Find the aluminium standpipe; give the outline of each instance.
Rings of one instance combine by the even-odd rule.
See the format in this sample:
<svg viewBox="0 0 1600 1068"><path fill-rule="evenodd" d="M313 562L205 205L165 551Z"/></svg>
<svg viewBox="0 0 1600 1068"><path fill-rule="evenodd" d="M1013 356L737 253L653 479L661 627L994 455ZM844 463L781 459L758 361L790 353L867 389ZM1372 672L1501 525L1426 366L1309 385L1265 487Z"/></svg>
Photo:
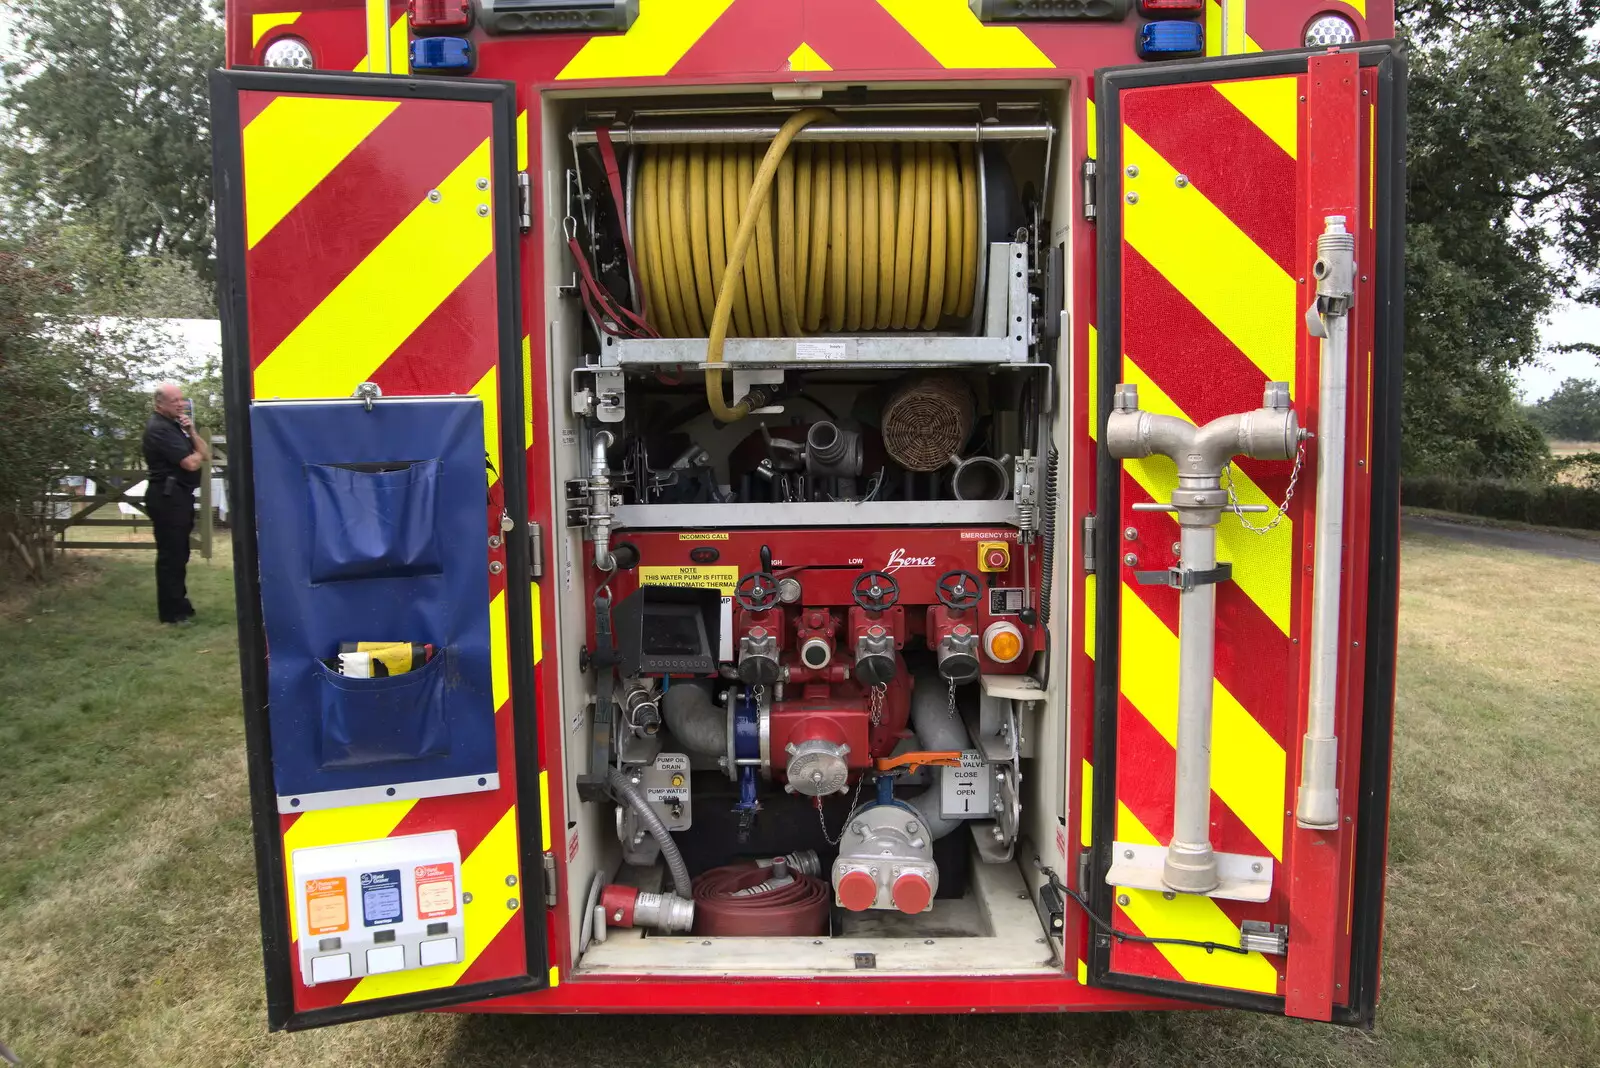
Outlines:
<svg viewBox="0 0 1600 1068"><path fill-rule="evenodd" d="M1301 780L1297 796L1296 817L1299 827L1324 830L1338 826L1339 810L1336 781L1338 741L1336 731L1344 520L1348 345L1348 315L1354 295L1354 237L1346 231L1344 216L1328 216L1317 244L1318 258L1312 271L1317 281L1317 300L1306 316L1312 335L1320 338L1316 531L1314 539L1311 641L1307 729L1303 740Z"/></svg>
<svg viewBox="0 0 1600 1068"><path fill-rule="evenodd" d="M1221 483L1222 467L1238 454L1257 459L1287 459L1295 455L1301 436L1286 382L1267 383L1262 409L1221 417L1200 428L1180 417L1153 414L1139 410L1136 386L1119 383L1103 437L1109 453L1119 459L1137 459L1160 453L1177 464L1178 484L1169 505L1181 528L1181 562L1166 573L1138 573L1139 581L1166 581L1180 590L1179 681L1174 828L1163 866L1162 881L1171 890L1205 895L1219 886L1218 861L1209 838L1215 629L1215 584L1230 574L1216 566L1216 531L1228 496Z"/></svg>

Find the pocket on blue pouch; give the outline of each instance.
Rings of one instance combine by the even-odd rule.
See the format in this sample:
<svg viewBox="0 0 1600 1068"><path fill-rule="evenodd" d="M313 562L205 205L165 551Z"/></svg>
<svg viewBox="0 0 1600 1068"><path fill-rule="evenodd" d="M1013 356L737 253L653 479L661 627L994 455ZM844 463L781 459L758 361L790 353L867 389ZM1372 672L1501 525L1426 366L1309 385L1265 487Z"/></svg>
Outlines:
<svg viewBox="0 0 1600 1068"><path fill-rule="evenodd" d="M446 660L450 659L449 650L443 650L418 670L386 678L346 678L318 663L321 715L320 767L324 769L359 768L445 756L450 752L450 736L444 701Z"/></svg>
<svg viewBox="0 0 1600 1068"><path fill-rule="evenodd" d="M419 576L438 573L443 569L436 531L436 506L440 461L433 459L396 465L305 465L312 531L310 580L314 583L351 579Z"/></svg>

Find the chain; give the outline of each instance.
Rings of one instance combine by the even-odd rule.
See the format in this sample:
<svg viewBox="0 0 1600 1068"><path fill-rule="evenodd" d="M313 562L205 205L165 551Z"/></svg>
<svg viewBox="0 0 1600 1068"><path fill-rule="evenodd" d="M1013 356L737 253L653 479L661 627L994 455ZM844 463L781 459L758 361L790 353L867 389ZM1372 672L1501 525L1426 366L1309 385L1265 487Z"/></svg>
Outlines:
<svg viewBox="0 0 1600 1068"><path fill-rule="evenodd" d="M947 703L947 716L954 718L956 714L956 691L957 683L953 678L948 680Z"/></svg>
<svg viewBox="0 0 1600 1068"><path fill-rule="evenodd" d="M877 683L870 687L868 695L868 707L871 726L875 728L881 724L887 688L886 683Z"/></svg>
<svg viewBox="0 0 1600 1068"><path fill-rule="evenodd" d="M761 706L765 693L765 687L761 684L756 684L751 691L751 698L753 703L758 710Z"/></svg>
<svg viewBox="0 0 1600 1068"><path fill-rule="evenodd" d="M824 840L828 845L837 845L842 838L851 817L858 806L862 789L867 777L864 771L859 775L857 784L851 801L837 835L830 835L824 812L823 798L819 795L813 800L818 816Z"/></svg>
<svg viewBox="0 0 1600 1068"><path fill-rule="evenodd" d="M1231 473L1231 462L1223 465L1221 476L1225 478L1229 504L1235 511L1244 530L1260 535L1265 535L1280 525L1287 515L1287 510L1295 493L1298 479L1302 470L1306 447L1301 443L1298 448L1295 460L1282 503L1277 506L1277 514L1264 526L1258 527L1252 524L1239 508L1240 503L1236 495L1234 480Z"/></svg>

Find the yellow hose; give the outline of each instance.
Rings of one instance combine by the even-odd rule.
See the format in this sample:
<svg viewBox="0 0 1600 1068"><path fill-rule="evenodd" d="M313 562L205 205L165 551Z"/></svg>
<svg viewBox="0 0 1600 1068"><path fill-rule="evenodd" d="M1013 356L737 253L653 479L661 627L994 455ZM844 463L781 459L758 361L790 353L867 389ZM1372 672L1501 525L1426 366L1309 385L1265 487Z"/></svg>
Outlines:
<svg viewBox="0 0 1600 1068"><path fill-rule="evenodd" d="M882 330L935 330L946 319L964 319L972 313L980 261L976 146L920 143L807 143L788 149L799 129L831 114L815 107L792 115L759 161L752 146L703 144L647 146L641 150L633 225L642 293L648 301L653 324L663 337L707 337L706 394L714 415L725 423L745 416L748 398L729 406L722 390L722 350L726 337L768 337Z"/></svg>

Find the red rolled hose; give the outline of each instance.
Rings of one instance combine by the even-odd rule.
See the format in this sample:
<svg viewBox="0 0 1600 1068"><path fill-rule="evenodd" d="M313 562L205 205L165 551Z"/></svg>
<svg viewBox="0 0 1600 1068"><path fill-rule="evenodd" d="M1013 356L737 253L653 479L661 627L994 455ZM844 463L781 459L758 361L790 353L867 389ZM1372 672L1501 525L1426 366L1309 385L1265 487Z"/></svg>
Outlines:
<svg viewBox="0 0 1600 1068"><path fill-rule="evenodd" d="M791 871L792 882L741 896L739 891L762 886L773 876L771 870L739 864L708 870L693 881L695 912L693 934L709 936L802 936L827 934L831 895L830 885L822 880Z"/></svg>

